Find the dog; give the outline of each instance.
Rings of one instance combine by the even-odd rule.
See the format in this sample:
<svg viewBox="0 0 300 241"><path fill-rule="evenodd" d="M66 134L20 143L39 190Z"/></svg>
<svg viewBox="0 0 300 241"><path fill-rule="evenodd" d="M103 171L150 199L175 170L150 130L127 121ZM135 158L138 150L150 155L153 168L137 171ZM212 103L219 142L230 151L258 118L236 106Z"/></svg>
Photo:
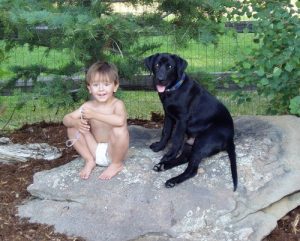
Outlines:
<svg viewBox="0 0 300 241"><path fill-rule="evenodd" d="M171 144L169 149L163 156L159 163L152 168L158 172L170 169L181 164L188 163L187 167L183 173L166 181L165 186L171 188L178 184L183 182L188 179L194 177L197 173L199 165L202 159L213 155L221 151L226 151L229 157L234 190L237 188L238 180L234 139L234 126L232 118L226 107L205 89L196 82L189 78L185 71L188 64L186 60L177 55L166 53L157 53L144 59L144 64L153 76L153 86L158 93L164 112L164 122L160 141L151 144L150 148L155 152L163 150L170 140Z"/></svg>

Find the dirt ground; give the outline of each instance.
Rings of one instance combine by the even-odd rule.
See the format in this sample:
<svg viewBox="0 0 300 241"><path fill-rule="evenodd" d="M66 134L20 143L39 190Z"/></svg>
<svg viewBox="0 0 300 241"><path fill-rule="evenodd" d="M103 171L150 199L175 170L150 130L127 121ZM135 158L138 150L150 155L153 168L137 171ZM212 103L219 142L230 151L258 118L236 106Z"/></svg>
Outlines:
<svg viewBox="0 0 300 241"><path fill-rule="evenodd" d="M66 241L72 240L75 241L82 241L85 239L78 237L70 237L60 233L56 233L53 227L48 225L33 223L29 223L27 219L22 219L17 216L17 206L26 200L30 198L30 194L26 190L27 186L32 183L34 173L44 170L47 170L67 163L77 155L73 148L65 148L66 134L65 128L62 124L44 123L45 122L32 125L24 125L21 129L7 135L15 143L41 143L45 142L49 144L63 149L63 156L57 160L44 162L40 160L32 160L24 163L6 164L0 164L0 241ZM277 226L270 235L265 238L264 241L300 241L300 205L298 207L279 220ZM128 120L129 124L135 124L147 127L157 128L161 126L161 118L153 116L152 121L134 120Z"/></svg>

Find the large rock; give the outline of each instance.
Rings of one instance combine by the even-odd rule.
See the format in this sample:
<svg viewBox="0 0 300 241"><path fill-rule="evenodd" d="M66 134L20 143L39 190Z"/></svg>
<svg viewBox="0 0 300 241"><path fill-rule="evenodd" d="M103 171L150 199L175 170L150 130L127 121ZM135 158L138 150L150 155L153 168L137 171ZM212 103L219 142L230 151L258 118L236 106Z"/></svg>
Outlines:
<svg viewBox="0 0 300 241"><path fill-rule="evenodd" d="M299 160L300 152L300 118L289 116L279 117L243 117L235 118L237 159L238 165L239 183L237 191L233 192L233 187L227 154L222 152L201 162L197 176L171 189L164 188L164 181L182 172L186 166L182 166L160 173L152 171L152 167L160 160L162 153L154 153L147 146L159 137L160 131L131 126L131 146L124 170L110 181L102 181L97 178L103 168L97 167L93 172L89 180L81 180L78 175L83 163L81 159L76 159L65 165L54 169L34 174L34 183L27 188L34 198L19 207L19 216L24 217L29 217L30 221L54 225L56 231L72 235L81 236L91 241L121 241L125 240L148 241L155 241L204 240L208 241L235 240L244 240L251 241L260 240L276 226L276 221L286 213L300 204L300 164Z"/></svg>

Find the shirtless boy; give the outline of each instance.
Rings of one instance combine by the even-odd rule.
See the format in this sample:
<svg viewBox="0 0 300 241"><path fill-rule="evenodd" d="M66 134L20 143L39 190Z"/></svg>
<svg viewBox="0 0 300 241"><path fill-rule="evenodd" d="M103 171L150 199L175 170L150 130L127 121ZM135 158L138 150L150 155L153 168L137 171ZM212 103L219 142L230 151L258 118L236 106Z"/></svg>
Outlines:
<svg viewBox="0 0 300 241"><path fill-rule="evenodd" d="M123 102L115 97L114 94L117 90L119 86L119 81L118 72L115 66L106 62L97 62L88 69L86 78L86 82L88 90L93 99L85 103L78 109L66 115L63 119L63 123L67 128L68 137L72 139L76 138L74 144L75 149L81 155L85 162L85 166L80 172L81 179L88 179L92 171L97 164L101 166L109 166L101 174L98 178L106 180L111 178L120 172L123 167L123 162L129 147L129 135L127 125L127 113Z"/></svg>

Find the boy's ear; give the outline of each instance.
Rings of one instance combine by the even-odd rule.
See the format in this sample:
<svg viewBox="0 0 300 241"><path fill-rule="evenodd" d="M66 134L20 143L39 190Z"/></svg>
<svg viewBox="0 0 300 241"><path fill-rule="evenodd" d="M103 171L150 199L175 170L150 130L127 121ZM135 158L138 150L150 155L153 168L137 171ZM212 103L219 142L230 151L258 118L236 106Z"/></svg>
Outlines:
<svg viewBox="0 0 300 241"><path fill-rule="evenodd" d="M114 90L113 92L116 93L119 87L119 83L115 85Z"/></svg>
<svg viewBox="0 0 300 241"><path fill-rule="evenodd" d="M156 53L156 54L146 57L144 60L145 67L150 71L152 71L154 62L154 60L158 57L159 53Z"/></svg>
<svg viewBox="0 0 300 241"><path fill-rule="evenodd" d="M91 91L90 86L88 83L86 86L88 90L88 91L91 95Z"/></svg>

